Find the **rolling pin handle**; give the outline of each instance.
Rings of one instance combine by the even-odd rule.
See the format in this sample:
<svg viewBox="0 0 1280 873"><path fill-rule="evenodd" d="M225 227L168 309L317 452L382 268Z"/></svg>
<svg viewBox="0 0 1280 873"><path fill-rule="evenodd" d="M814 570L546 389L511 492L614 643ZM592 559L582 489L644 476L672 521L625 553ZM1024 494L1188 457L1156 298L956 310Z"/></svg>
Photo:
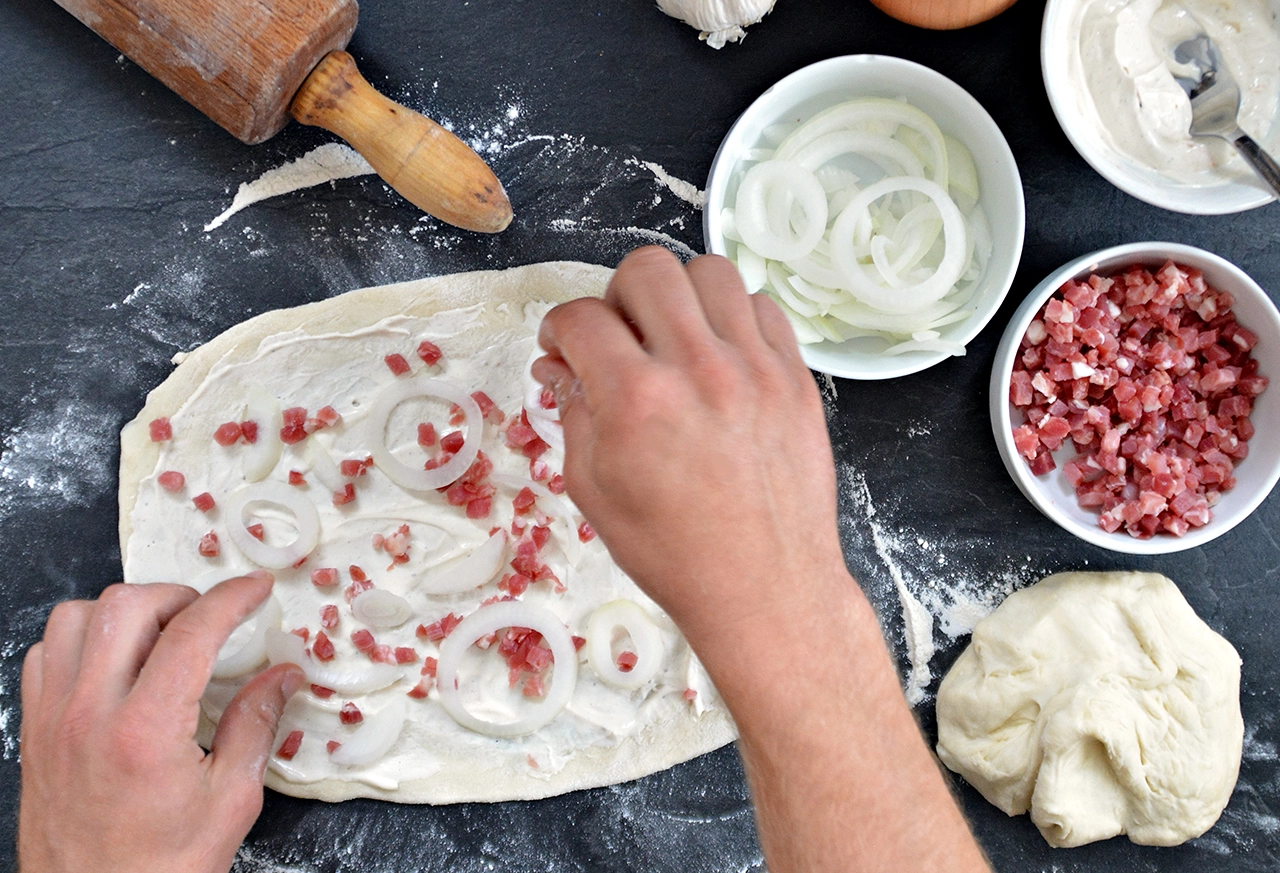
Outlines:
<svg viewBox="0 0 1280 873"><path fill-rule="evenodd" d="M299 123L324 128L344 139L359 152L392 188L423 210L445 222L471 231L495 233L507 228L512 218L511 204L499 180L485 162L454 134L422 115L382 96L361 76L351 55L344 51L334 51L325 56L307 78L293 100L289 111Z"/></svg>

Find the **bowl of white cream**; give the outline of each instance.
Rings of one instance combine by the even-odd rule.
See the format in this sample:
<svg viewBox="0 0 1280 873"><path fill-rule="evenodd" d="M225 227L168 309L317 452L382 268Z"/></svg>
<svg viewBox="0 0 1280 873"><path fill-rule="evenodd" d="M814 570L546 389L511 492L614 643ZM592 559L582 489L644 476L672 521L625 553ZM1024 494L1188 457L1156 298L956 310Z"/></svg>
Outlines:
<svg viewBox="0 0 1280 873"><path fill-rule="evenodd" d="M1044 84L1057 119L1078 152L1106 179L1134 197L1163 208L1190 214L1228 214L1262 206L1277 198L1226 140L1190 137L1191 102L1174 77L1191 71L1175 59L1176 46L1204 32L1217 43L1226 67L1241 89L1240 127L1274 155L1280 146L1280 0L1048 0L1043 23L1041 53Z"/></svg>

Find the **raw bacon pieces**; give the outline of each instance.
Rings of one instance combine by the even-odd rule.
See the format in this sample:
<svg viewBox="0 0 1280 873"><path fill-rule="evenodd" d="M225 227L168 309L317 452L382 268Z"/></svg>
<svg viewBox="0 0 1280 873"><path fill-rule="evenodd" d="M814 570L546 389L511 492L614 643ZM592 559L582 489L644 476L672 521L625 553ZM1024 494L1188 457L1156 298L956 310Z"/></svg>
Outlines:
<svg viewBox="0 0 1280 873"><path fill-rule="evenodd" d="M1139 539L1163 532L1179 536L1210 521L1212 505L1235 484L1234 465L1247 456L1253 402L1269 384L1250 355L1258 337L1235 321L1230 294L1209 287L1199 271L1169 262L1153 274L1138 265L1110 278L1093 274L1081 282L1068 281L1033 320L1024 337L1009 382L1009 399L1027 420L1012 430L1015 448L1037 476L1056 468L1052 453L1069 440L1077 454L1061 471L1075 490L1080 506L1099 510L1099 526L1110 532L1122 530Z"/></svg>

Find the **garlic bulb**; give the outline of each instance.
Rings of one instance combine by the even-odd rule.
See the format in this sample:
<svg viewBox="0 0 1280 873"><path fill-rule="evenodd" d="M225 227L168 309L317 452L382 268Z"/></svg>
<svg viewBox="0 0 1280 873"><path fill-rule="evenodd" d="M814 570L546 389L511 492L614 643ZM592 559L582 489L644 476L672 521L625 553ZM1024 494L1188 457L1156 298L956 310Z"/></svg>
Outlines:
<svg viewBox="0 0 1280 873"><path fill-rule="evenodd" d="M659 8L665 13L701 30L700 36L712 48L719 49L729 42L740 41L745 35L744 27L758 22L773 9L775 0L657 0Z"/></svg>

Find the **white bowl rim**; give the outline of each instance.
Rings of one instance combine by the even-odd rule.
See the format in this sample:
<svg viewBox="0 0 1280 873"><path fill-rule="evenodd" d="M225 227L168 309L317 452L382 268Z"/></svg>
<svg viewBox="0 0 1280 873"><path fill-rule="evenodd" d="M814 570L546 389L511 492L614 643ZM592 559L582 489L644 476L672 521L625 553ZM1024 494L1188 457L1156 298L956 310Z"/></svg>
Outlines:
<svg viewBox="0 0 1280 873"><path fill-rule="evenodd" d="M1276 195L1255 186L1233 181L1211 186L1184 185L1171 180L1166 184L1156 184L1129 172L1119 156L1108 159L1114 152L1090 141L1080 131L1091 128L1091 123L1073 111L1070 100L1063 95L1064 84L1059 88L1059 76L1064 76L1066 42L1055 38L1064 25L1060 23L1065 5L1076 0L1048 0L1043 17L1041 37L1041 71L1046 94L1060 127L1080 156L1108 182L1133 197L1166 210L1193 215L1221 215L1239 213L1266 205L1278 199Z"/></svg>
<svg viewBox="0 0 1280 873"><path fill-rule="evenodd" d="M1209 251L1185 244L1149 241L1123 244L1094 251L1075 258L1048 275L1026 297L1010 320L996 353L989 385L989 407L993 435L1006 469L1024 495L1045 516L1080 539L1107 550L1133 555L1157 555L1174 553L1201 546L1227 533L1244 520L1265 500L1280 478L1280 464L1275 464L1251 498L1230 517L1216 516L1208 525L1188 531L1182 538L1158 535L1144 541L1122 532L1109 533L1096 525L1083 525L1055 508L1043 498L1040 485L1013 446L1008 386L1016 350L1031 321L1046 301L1067 280L1102 269L1111 269L1103 263L1125 260L1132 264L1142 261L1172 260L1181 263L1209 264L1234 276L1240 284L1257 294L1264 309L1269 309L1274 323L1280 325L1280 311L1267 293L1239 266Z"/></svg>
<svg viewBox="0 0 1280 873"><path fill-rule="evenodd" d="M712 226L720 220L715 209L711 208L713 187L717 187L717 172L727 160L726 150L745 120L770 108L773 101L771 96L780 90L836 70L842 72L865 70L872 64L889 69L898 68L929 79L948 92L947 96L964 106L964 112L972 114L975 127L986 127L1000 147L1000 157L1012 169L1014 202L1007 206L1014 211L1016 226L1015 253L998 294L994 288L989 293L993 305L987 318L954 338L966 345L984 329L999 310L1015 279L1025 240L1025 197L1019 168L1003 133L988 112L968 91L945 75L927 66L895 56L867 53L838 56L815 62L792 72L765 90L740 114L722 140L712 161L708 175L703 215L704 246L709 253L726 254L713 244ZM836 377L870 381L896 378L922 371L954 357L944 352L917 352L899 356L900 366L870 371L852 364L844 366L825 360L815 360L810 346L801 345L801 356L809 368ZM831 343L824 341L814 347L828 347ZM724 235L718 232L714 237L721 241ZM720 186L729 184L725 175Z"/></svg>

